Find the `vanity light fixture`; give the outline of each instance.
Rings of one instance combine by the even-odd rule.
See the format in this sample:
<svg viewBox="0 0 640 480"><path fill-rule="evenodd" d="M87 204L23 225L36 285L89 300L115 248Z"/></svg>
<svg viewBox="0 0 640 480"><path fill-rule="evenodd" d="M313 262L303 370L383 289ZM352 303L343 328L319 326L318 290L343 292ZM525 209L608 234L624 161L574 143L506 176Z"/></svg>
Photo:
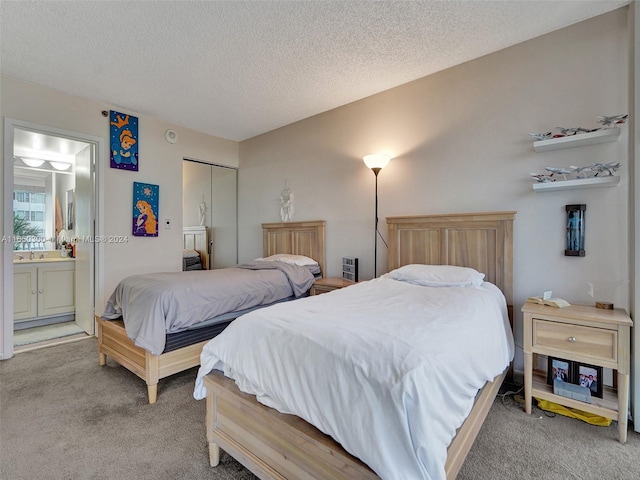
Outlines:
<svg viewBox="0 0 640 480"><path fill-rule="evenodd" d="M377 243L378 235L380 235L378 228L378 175L381 170L388 165L392 157L385 153L380 153L363 156L363 160L366 166L372 170L375 176L375 219L374 242L374 278L377 278Z"/></svg>
<svg viewBox="0 0 640 480"><path fill-rule="evenodd" d="M50 165L57 170L58 170L62 171L67 170L71 167L71 163L63 162L59 162L49 161Z"/></svg>
<svg viewBox="0 0 640 480"><path fill-rule="evenodd" d="M45 161L45 160L42 159L30 158L21 157L21 160L28 166L35 168L42 166Z"/></svg>

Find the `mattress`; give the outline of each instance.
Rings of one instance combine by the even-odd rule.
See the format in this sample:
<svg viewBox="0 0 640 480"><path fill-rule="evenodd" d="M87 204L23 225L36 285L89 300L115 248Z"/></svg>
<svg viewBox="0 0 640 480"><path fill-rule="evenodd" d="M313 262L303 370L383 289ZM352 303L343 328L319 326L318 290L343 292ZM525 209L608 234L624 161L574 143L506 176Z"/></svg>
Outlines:
<svg viewBox="0 0 640 480"><path fill-rule="evenodd" d="M201 323L188 330L167 335L164 353L206 340L211 339L220 333L235 319L245 314L255 310L279 303L296 300L296 296L291 296L267 305L263 305L254 307L236 312L230 312L208 320Z"/></svg>

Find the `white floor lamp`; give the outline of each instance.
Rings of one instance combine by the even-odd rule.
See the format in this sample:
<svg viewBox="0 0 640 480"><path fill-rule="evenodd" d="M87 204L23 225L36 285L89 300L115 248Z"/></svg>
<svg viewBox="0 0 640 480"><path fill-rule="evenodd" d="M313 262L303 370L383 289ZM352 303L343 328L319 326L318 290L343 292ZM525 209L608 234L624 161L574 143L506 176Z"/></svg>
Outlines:
<svg viewBox="0 0 640 480"><path fill-rule="evenodd" d="M379 233L378 228L378 175L382 168L386 167L391 160L391 156L387 154L382 153L378 154L372 154L364 156L363 160L366 166L372 170L375 176L375 220L374 243L374 278L377 278L377 241Z"/></svg>

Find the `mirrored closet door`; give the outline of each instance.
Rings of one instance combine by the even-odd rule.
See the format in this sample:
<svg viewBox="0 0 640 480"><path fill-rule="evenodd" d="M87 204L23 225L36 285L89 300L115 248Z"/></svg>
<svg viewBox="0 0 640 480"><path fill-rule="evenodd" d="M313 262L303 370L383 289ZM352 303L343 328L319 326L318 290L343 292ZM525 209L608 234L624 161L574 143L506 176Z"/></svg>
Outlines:
<svg viewBox="0 0 640 480"><path fill-rule="evenodd" d="M209 268L223 268L236 265L238 261L237 234L237 168L221 166L188 159L183 160L183 227L191 227L203 225L208 227L210 243L209 248Z"/></svg>

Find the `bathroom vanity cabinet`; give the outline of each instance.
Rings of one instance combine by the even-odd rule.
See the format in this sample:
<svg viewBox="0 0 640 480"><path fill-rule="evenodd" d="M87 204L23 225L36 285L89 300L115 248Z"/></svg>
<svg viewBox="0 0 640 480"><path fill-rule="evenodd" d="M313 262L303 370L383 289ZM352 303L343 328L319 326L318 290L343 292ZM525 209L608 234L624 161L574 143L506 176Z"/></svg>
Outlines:
<svg viewBox="0 0 640 480"><path fill-rule="evenodd" d="M75 312L75 264L72 258L65 261L45 262L14 262L14 322L18 322L73 313Z"/></svg>

